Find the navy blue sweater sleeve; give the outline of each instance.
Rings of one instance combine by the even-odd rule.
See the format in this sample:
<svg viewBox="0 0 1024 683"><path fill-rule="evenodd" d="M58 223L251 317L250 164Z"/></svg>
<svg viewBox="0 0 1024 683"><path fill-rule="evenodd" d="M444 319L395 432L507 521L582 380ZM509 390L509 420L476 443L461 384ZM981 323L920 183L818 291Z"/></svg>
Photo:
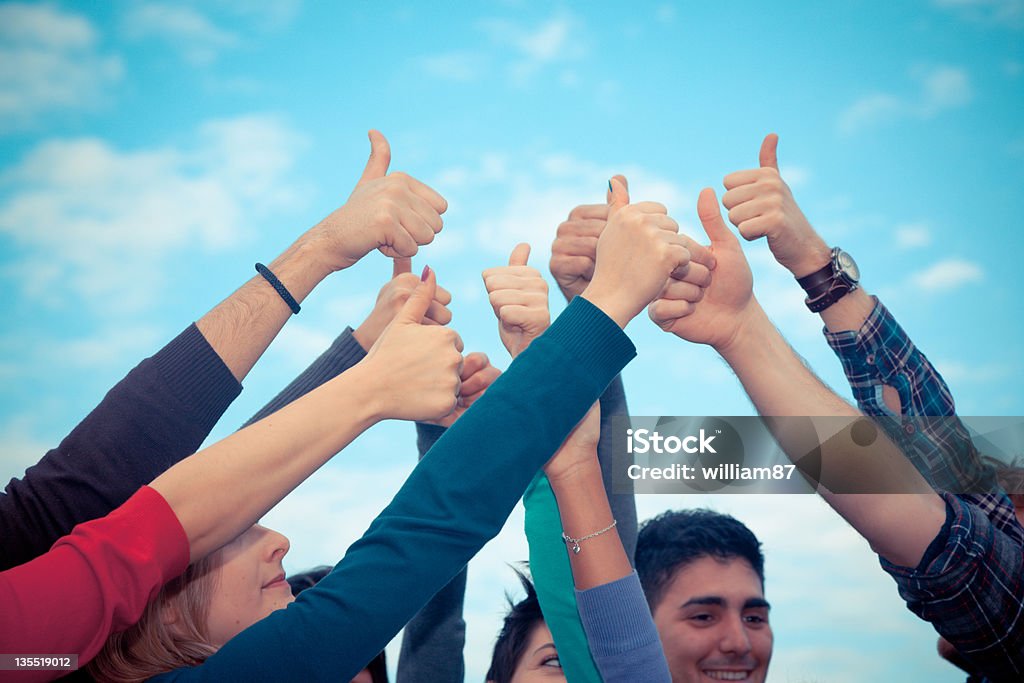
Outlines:
<svg viewBox="0 0 1024 683"><path fill-rule="evenodd" d="M266 417L308 393L314 389L346 371L363 359L367 353L355 339L352 328L348 327L335 340L333 344L283 390L262 408L241 427L244 428Z"/></svg>
<svg viewBox="0 0 1024 683"><path fill-rule="evenodd" d="M613 517L617 522L617 530L624 549L629 560L633 565L638 531L638 524L634 493L613 493L613 459L612 418L616 416L628 416L628 409L621 375L614 378L600 398L601 428L597 454L601 465L603 481Z"/></svg>
<svg viewBox="0 0 1024 683"><path fill-rule="evenodd" d="M194 324L190 326L155 355L143 361L108 392L98 406L54 449L50 451L20 479L12 479L0 497L0 570L14 567L40 555L78 523L102 517L125 502L135 492L172 465L196 451L242 387Z"/></svg>
<svg viewBox="0 0 1024 683"><path fill-rule="evenodd" d="M473 406L441 438L362 537L349 548L342 562L315 587L302 593L288 608L274 613L239 634L203 664L164 675L161 680L337 681L351 679L439 589L446 585L479 549L498 533L532 477L635 352L631 343L614 322L579 296L542 336L533 342Z"/></svg>

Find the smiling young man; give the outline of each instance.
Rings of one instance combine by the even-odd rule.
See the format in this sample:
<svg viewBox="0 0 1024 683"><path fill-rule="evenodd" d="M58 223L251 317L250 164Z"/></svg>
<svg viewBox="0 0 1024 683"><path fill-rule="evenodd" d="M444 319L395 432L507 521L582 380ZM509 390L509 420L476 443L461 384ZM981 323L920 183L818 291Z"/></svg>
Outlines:
<svg viewBox="0 0 1024 683"><path fill-rule="evenodd" d="M733 517L708 510L668 511L645 522L639 534L636 552L636 568L649 603L674 683L696 683L710 681L739 681L763 683L772 653L773 636L768 617L769 603L764 599L763 557L758 540L748 528Z"/></svg>

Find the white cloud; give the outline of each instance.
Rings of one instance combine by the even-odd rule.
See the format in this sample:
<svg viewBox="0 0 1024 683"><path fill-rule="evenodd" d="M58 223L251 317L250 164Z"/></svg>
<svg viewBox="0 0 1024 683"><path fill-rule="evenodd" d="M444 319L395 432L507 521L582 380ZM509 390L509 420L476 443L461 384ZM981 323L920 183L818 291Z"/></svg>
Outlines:
<svg viewBox="0 0 1024 683"><path fill-rule="evenodd" d="M445 80L460 82L468 82L477 81L486 71L487 57L481 54L467 51L459 51L425 56L418 59L418 66L427 74Z"/></svg>
<svg viewBox="0 0 1024 683"><path fill-rule="evenodd" d="M900 249L913 249L928 246L932 241L930 226L926 223L920 222L915 223L903 224L896 227L895 234L896 246Z"/></svg>
<svg viewBox="0 0 1024 683"><path fill-rule="evenodd" d="M921 77L924 90L924 96L920 115L927 117L945 109L963 106L970 102L972 95L972 90L967 72L961 68L943 66L923 71Z"/></svg>
<svg viewBox="0 0 1024 683"><path fill-rule="evenodd" d="M268 212L296 204L300 193L286 178L301 138L273 118L250 116L204 123L188 148L165 147L145 150L120 150L97 138L46 141L40 144L0 178L11 191L0 207L0 230L28 253L9 269L17 272L26 296L52 304L79 301L105 309L140 310L165 279L161 265L182 249L213 251L236 245L247 236L251 223Z"/></svg>
<svg viewBox="0 0 1024 683"><path fill-rule="evenodd" d="M880 93L875 93L859 99L840 114L839 125L840 130L846 133L852 133L870 124L883 119L895 118L903 113L905 106L904 102L896 96Z"/></svg>
<svg viewBox="0 0 1024 683"><path fill-rule="evenodd" d="M978 264L961 259L946 259L910 276L910 282L919 289L929 292L941 292L953 290L970 283L979 281L984 278L984 271Z"/></svg>
<svg viewBox="0 0 1024 683"><path fill-rule="evenodd" d="M981 23L1003 26L1018 29L1024 26L1024 0L934 0L935 4L941 8L956 12L963 18Z"/></svg>
<svg viewBox="0 0 1024 683"><path fill-rule="evenodd" d="M119 57L100 53L96 29L85 17L63 12L52 5L0 4L0 130L18 129L30 125L35 118L50 111L65 109L90 109L102 104L107 88L122 79L123 67Z"/></svg>
<svg viewBox="0 0 1024 683"><path fill-rule="evenodd" d="M637 166L618 168L604 166L563 153L552 153L515 159L492 153L481 155L475 164L441 170L438 185L448 197L453 208L445 219L453 224L471 223L478 247L489 252L505 255L520 241L529 242L533 248L531 263L546 263L556 228L576 205L603 202L607 179L617 173L624 173L629 180L633 201L652 199L665 204L687 234L702 236L694 229L691 217L697 190L684 188L674 181ZM500 202L477 206L483 188L501 184Z"/></svg>
<svg viewBox="0 0 1024 683"><path fill-rule="evenodd" d="M528 86L539 74L547 72L565 87L574 87L580 83L579 74L567 66L581 59L589 53L589 45L584 25L578 17L566 12L561 12L537 24L529 25L507 19L488 19L478 22L477 26L486 40L486 47L470 50L456 50L420 56L414 60L414 66L429 75L444 80L465 83L500 77L516 86Z"/></svg>
<svg viewBox="0 0 1024 683"><path fill-rule="evenodd" d="M933 361L936 368L948 384L958 386L968 383L978 383L983 384L1004 380L1017 371L1017 367L1007 364L994 363L972 364L965 363L959 360L943 359L939 358Z"/></svg>
<svg viewBox="0 0 1024 683"><path fill-rule="evenodd" d="M782 177L791 188L796 189L804 187L810 182L812 175L810 169L802 166L787 164L783 163L780 168L780 173Z"/></svg>
<svg viewBox="0 0 1024 683"><path fill-rule="evenodd" d="M658 7L655 12L655 18L659 23L668 24L673 23L677 15L677 10L672 4L666 3Z"/></svg>
<svg viewBox="0 0 1024 683"><path fill-rule="evenodd" d="M221 51L239 44L237 36L216 26L206 17L190 7L159 3L132 4L123 20L124 33L128 38L138 41L162 40L181 51L185 59L195 65L204 65L213 62Z"/></svg>
<svg viewBox="0 0 1024 683"><path fill-rule="evenodd" d="M973 99L973 93L969 76L964 68L949 66L936 66L913 69L910 75L918 83L918 92L908 95L877 92L867 95L856 101L839 114L838 127L843 134L852 134L871 126L906 119L929 120L946 110L965 106Z"/></svg>
<svg viewBox="0 0 1024 683"><path fill-rule="evenodd" d="M22 477L25 470L40 460L47 451L56 445L44 443L33 436L33 426L37 421L37 415L11 416L4 425L0 426L0 441L4 446L3 457L0 461L0 485L6 484L9 479Z"/></svg>

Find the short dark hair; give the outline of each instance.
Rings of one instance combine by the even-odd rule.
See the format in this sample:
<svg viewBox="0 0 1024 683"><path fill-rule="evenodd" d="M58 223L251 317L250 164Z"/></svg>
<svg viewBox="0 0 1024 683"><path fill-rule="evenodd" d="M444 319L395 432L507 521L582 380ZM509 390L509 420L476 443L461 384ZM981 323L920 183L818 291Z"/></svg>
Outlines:
<svg viewBox="0 0 1024 683"><path fill-rule="evenodd" d="M494 647L491 664L485 679L497 683L510 683L517 666L524 653L533 628L544 620L538 599L532 581L517 569L516 573L526 593L526 597L514 604L510 595L506 595L510 608L506 616Z"/></svg>
<svg viewBox="0 0 1024 683"><path fill-rule="evenodd" d="M635 566L652 613L661 601L668 587L679 570L694 561L707 556L723 560L738 558L747 560L758 576L764 588L764 559L760 543L756 537L743 523L731 516L706 509L693 509L677 511L668 511L646 521L639 531L635 555Z"/></svg>

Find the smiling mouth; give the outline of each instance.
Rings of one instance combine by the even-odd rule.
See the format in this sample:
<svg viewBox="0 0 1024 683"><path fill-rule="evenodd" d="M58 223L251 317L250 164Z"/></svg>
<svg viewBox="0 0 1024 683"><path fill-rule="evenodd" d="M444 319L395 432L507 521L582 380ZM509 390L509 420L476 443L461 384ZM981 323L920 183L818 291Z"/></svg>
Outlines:
<svg viewBox="0 0 1024 683"><path fill-rule="evenodd" d="M752 672L750 671L735 671L713 670L702 670L703 675L716 680L733 681L741 681L748 680Z"/></svg>
<svg viewBox="0 0 1024 683"><path fill-rule="evenodd" d="M271 581L265 584L262 588L265 589L280 587L282 585L287 585L287 581L285 579L285 574L283 573L276 577Z"/></svg>

